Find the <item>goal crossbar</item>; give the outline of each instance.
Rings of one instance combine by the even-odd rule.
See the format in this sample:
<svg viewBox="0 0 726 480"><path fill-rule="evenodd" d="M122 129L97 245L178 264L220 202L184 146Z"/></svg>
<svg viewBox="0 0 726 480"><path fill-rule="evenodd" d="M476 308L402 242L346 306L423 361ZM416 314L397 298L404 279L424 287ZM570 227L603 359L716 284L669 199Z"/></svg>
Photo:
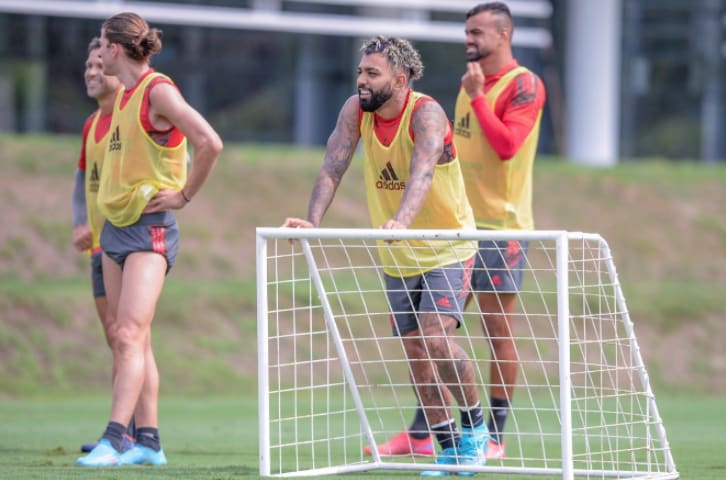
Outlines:
<svg viewBox="0 0 726 480"><path fill-rule="evenodd" d="M260 475L265 476L309 476L373 470L437 470L546 475L558 477L670 479L678 476L608 245L600 235L579 232L547 231L321 229L257 228L257 284ZM404 427L417 407L399 337L392 336L388 322L391 312L385 296L385 269L376 253L383 248L416 250L423 242L459 244L464 241L528 242L524 283L534 285L519 292L519 309L513 334L519 350L518 378L512 403L512 430L507 429L507 459L474 466L433 465L431 459L412 456L380 457L376 446ZM491 339L476 327L483 313L474 301L465 313L458 339L477 368L479 397L485 403L489 379ZM372 445L372 457L362 454L364 445Z"/></svg>

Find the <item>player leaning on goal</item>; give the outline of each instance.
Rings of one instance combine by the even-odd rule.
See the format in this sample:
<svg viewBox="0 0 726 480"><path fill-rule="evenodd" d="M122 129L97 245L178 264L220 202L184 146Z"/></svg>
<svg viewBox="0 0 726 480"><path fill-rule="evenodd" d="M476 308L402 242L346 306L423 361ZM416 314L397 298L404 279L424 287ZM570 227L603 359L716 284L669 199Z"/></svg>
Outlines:
<svg viewBox="0 0 726 480"><path fill-rule="evenodd" d="M308 219L287 218L283 227L318 227L351 160L358 142L362 142L368 206L372 224L383 229L423 228L442 229L473 228L473 216L467 200L459 163L452 140L451 126L441 106L431 98L413 90L408 84L421 77L423 67L418 53L407 40L377 36L363 44L357 79L358 94L349 98L342 107L334 130L328 140L324 162L317 176L309 204ZM474 242L458 241L451 244L423 243L429 248L379 249L379 257L384 267L387 296L394 314L393 334L401 337L416 393L442 450L436 461L440 464L483 464L489 437L478 396L473 366L465 351L456 343L453 334L459 324L476 246ZM388 179L392 170L405 188L388 188L379 180L382 170ZM449 404L452 395L461 410L461 432L451 415ZM440 471L425 471L426 476L447 475ZM422 434L427 438L430 430L425 425ZM401 269L412 273L401 277Z"/></svg>
<svg viewBox="0 0 726 480"><path fill-rule="evenodd" d="M106 294L103 281L101 258L100 235L104 219L97 206L98 183L106 146L108 141L110 124L114 102L120 83L116 77L104 74L100 53L100 38L94 37L89 44L84 76L88 96L96 100L99 107L87 120L84 126L82 146L75 178L72 200L73 228L73 245L80 251L88 251L91 256L91 281L96 310L103 327L108 346L112 349L116 338L113 317L108 315ZM133 447L135 433L133 417L122 440L122 451ZM96 446L97 441L81 445L81 452L89 452Z"/></svg>
<svg viewBox="0 0 726 480"><path fill-rule="evenodd" d="M466 15L466 54L468 62L455 108L455 142L460 154L468 196L474 212L477 227L484 229L533 229L532 202L532 171L539 135L541 114L545 101L545 90L540 78L513 59L511 44L514 23L508 7L503 2L491 2L476 5ZM488 426L493 437L486 452L489 459L505 458L503 435L505 422L509 413L518 367L518 357L512 329L512 315L516 306L517 293L521 287L527 242L509 241L480 241L471 288L476 292L485 332L490 339L493 360L490 369L490 414ZM426 424L420 408L409 430L398 435L379 447L380 452L386 454L427 453L428 439L407 439Z"/></svg>

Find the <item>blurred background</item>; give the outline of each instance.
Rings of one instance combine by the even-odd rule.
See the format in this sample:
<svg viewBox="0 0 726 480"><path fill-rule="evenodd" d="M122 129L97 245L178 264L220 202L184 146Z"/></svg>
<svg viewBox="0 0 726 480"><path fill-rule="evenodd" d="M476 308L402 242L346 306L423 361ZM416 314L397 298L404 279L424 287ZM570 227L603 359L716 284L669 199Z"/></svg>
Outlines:
<svg viewBox="0 0 726 480"><path fill-rule="evenodd" d="M88 40L98 34L102 20L120 11L134 10L164 32L164 50L153 59L153 67L175 79L187 99L210 120L226 141L323 145L333 126L340 104L354 91L360 41L376 33L401 35L416 42L427 70L415 87L437 98L452 117L457 88L464 68L464 14L476 1L390 0L164 0L149 1L95 0L0 0L0 132L29 133L78 133L95 103L86 97L82 76ZM515 19L515 54L519 61L541 75L549 93L539 152L565 156L575 162L610 165L619 161L654 158L716 162L726 158L726 41L726 0L508 0Z"/></svg>
<svg viewBox="0 0 726 480"><path fill-rule="evenodd" d="M154 351L163 374L162 391L166 444L182 468L153 473L160 478L254 478L258 463L255 440L257 363L256 226L279 226L286 216L303 216L328 136L342 102L354 92L360 44L375 33L411 38L421 53L427 70L414 87L437 98L451 118L464 65L464 18L476 0L0 0L0 375L0 478L120 478L118 471L70 473L79 443L93 439L107 416L111 354L104 341L88 283L88 258L71 247L71 193L84 121L97 105L87 97L83 77L89 39L98 34L103 20L121 11L136 11L163 32L164 48L151 65L172 77L190 103L220 132L226 147L202 192L178 214L184 242L156 310ZM611 247L629 310L683 478L722 479L723 465L726 373L726 265L726 0L507 0L515 18L515 57L542 77L548 94L534 176L536 228L601 233ZM361 162L353 162L326 216L325 227L368 226Z"/></svg>
<svg viewBox="0 0 726 480"><path fill-rule="evenodd" d="M8 379L0 391L28 392L53 386L62 390L106 387L108 349L102 344L87 282L87 258L72 249L70 237L70 195L84 121L97 104L86 96L83 75L89 39L99 34L103 19L131 9L163 31L164 50L152 59L154 68L173 77L186 97L221 134L226 147L203 195L177 213L184 228L184 246L157 313L156 327L165 333L159 356L174 358L173 388L195 390L210 385L235 388L253 375L253 348L239 350L255 334L255 227L280 225L285 217L303 215L326 141L342 102L354 92L360 43L376 33L409 37L421 51L426 70L414 87L437 98L451 118L465 64L464 33L465 15L475 0L186 0L162 1L82 0L0 0L0 218L0 360L0 376ZM535 170L535 216L538 228L600 233L610 243L653 378L671 386L726 391L726 340L712 332L724 330L726 270L726 66L726 0L508 0L515 19L515 56L544 79L548 95ZM368 225L360 163L355 161L326 218L325 226L356 227ZM175 350L194 350L188 364L176 359Z"/></svg>

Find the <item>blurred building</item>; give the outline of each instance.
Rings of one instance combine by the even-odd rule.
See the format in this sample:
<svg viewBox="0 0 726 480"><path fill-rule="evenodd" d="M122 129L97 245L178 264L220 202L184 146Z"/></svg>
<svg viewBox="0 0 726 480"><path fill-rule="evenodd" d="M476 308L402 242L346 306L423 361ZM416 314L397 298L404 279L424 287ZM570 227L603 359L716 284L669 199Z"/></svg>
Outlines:
<svg viewBox="0 0 726 480"><path fill-rule="evenodd" d="M354 91L360 41L376 33L400 35L413 40L421 53L427 70L415 87L436 97L452 117L458 85L464 69L464 14L476 1L445 0L167 0L125 2L121 0L0 0L0 131L78 133L94 102L86 98L82 77L88 39L98 34L103 19L118 11L135 10L164 32L164 50L154 58L153 66L176 80L186 98L212 122L226 141L275 142L323 145L335 122L340 105ZM515 56L542 77L549 91L540 144L540 152L567 155L577 161L610 164L617 158L648 157L726 159L726 91L726 0L509 0L515 19Z"/></svg>

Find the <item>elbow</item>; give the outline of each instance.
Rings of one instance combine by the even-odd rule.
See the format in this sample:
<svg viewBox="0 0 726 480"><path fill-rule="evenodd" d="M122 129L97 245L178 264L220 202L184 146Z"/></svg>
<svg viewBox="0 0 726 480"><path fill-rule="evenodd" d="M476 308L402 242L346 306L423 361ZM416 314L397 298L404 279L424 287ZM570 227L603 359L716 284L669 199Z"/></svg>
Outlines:
<svg viewBox="0 0 726 480"><path fill-rule="evenodd" d="M195 151L202 151L207 152L208 156L213 159L216 159L223 150L223 143L220 137L217 134L206 137L200 144L194 146Z"/></svg>
<svg viewBox="0 0 726 480"><path fill-rule="evenodd" d="M501 148L497 150L497 155L499 155L499 159L504 162L508 161L506 160L511 160L517 153L517 149L513 147L508 147L506 148Z"/></svg>
<svg viewBox="0 0 726 480"><path fill-rule="evenodd" d="M501 161L506 161L511 160L514 156L516 152L512 151L513 152L507 151L506 151L499 154L499 157Z"/></svg>
<svg viewBox="0 0 726 480"><path fill-rule="evenodd" d="M507 161L513 158L516 154L518 150L518 146L517 146L510 142L498 146L495 150L497 154L502 161Z"/></svg>
<svg viewBox="0 0 726 480"><path fill-rule="evenodd" d="M511 135L506 132L494 131L484 131L484 136L488 141L490 146L501 160L504 161L509 160L515 156L521 145L521 142L517 142Z"/></svg>
<svg viewBox="0 0 726 480"><path fill-rule="evenodd" d="M213 139L211 140L210 144L210 148L214 154L216 158L222 151L224 147L223 143L221 139L218 135L215 135Z"/></svg>

